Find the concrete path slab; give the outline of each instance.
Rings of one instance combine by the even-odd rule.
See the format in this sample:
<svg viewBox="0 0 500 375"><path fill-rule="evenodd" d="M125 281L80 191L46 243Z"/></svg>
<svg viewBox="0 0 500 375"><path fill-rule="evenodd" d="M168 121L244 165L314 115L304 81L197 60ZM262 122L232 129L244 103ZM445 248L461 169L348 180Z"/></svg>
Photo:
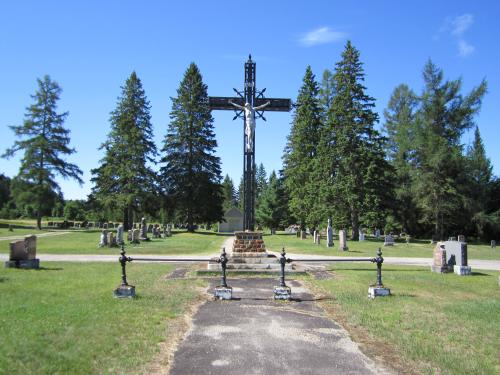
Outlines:
<svg viewBox="0 0 500 375"><path fill-rule="evenodd" d="M273 301L273 288L277 281L269 278L248 278L244 279L229 279L228 284L232 286L234 301L210 301L202 305L194 317L192 326L175 352L170 374L175 375L219 375L276 374L299 375L316 374L320 375L347 374L377 374L388 373L363 354L342 327L327 318L324 312L317 304L311 294L296 281L287 282L292 288L293 302ZM210 291L216 286L218 280L212 280Z"/></svg>

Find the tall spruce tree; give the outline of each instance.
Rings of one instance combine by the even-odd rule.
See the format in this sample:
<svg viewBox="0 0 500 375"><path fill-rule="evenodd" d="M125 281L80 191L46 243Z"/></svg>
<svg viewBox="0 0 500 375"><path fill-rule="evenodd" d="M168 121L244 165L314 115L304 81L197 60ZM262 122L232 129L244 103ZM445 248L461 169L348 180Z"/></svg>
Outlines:
<svg viewBox="0 0 500 375"><path fill-rule="evenodd" d="M319 223L320 208L317 204L316 180L313 173L321 134L321 106L318 96L319 88L311 68L308 65L303 79L303 83L298 93L291 131L288 135L283 157L285 186L289 199L289 208L291 213L299 222L302 227L308 225L314 227Z"/></svg>
<svg viewBox="0 0 500 375"><path fill-rule="evenodd" d="M423 76L425 85L421 98L422 103L417 115L417 131L415 140L417 169L414 178L415 197L422 214L421 218L424 223L432 227L434 236L443 239L447 231L460 230L464 223L460 219L463 208L466 180L461 137L464 131L474 126L473 116L479 111L482 99L486 91L486 84L484 80L466 96L461 95L461 80L443 81L443 71L430 61L424 67Z"/></svg>
<svg viewBox="0 0 500 375"><path fill-rule="evenodd" d="M13 146L5 151L4 157L9 158L19 151L24 151L19 173L15 179L24 187L22 192L23 200L32 204L35 210L38 229L41 229L41 223L42 215L49 212L56 196L60 193L60 188L55 179L57 175L67 178L75 179L80 184L84 183L81 178L82 172L76 165L66 161L61 157L73 154L75 150L69 147L70 139L70 131L62 126L69 112L57 113L57 104L62 90L58 84L47 75L42 79L37 79L38 89L33 96L34 103L27 108L23 125L9 127L14 131L15 136L23 139L15 141Z"/></svg>
<svg viewBox="0 0 500 375"><path fill-rule="evenodd" d="M153 133L150 112L150 106L140 80L134 70L126 81L119 98L115 109L111 113L110 119L111 129L106 140L99 149L104 150L105 154L98 168L92 170L93 176L91 180L94 184L92 192L96 199L107 209L119 209L123 214L123 222L125 230L130 229L134 213L144 213L149 211L153 208L148 206L149 198L157 192L156 176L149 164L154 163L157 152L156 146L153 140Z"/></svg>
<svg viewBox="0 0 500 375"><path fill-rule="evenodd" d="M394 169L395 174L393 178L395 182L395 200L392 210L394 215L404 231L408 231L414 235L417 231L418 212L414 199L414 194L412 188L412 177L415 165L415 133L416 127L415 118L418 107L418 99L414 92L405 84L401 84L395 88L388 104L388 108L384 112L385 119L384 128L386 138L385 147L387 156Z"/></svg>
<svg viewBox="0 0 500 375"><path fill-rule="evenodd" d="M230 175L226 175L223 181L222 186L223 194L224 198L223 207L224 212L237 205L236 193L233 181L232 180L229 176Z"/></svg>
<svg viewBox="0 0 500 375"><path fill-rule="evenodd" d="M334 75L329 69L325 69L323 73L322 79L318 94L319 100L321 107L322 112L322 116L326 121L326 118L334 97L335 96L334 79L333 80Z"/></svg>
<svg viewBox="0 0 500 375"><path fill-rule="evenodd" d="M320 147L320 162L318 166L324 168L320 189L321 199L324 205L329 208L334 224L340 228L349 226L352 230L352 239L357 241L360 224L372 226L379 224L385 216L385 208L391 186L388 177L389 166L384 158L382 138L374 128L379 116L374 111L374 99L364 93L366 89L363 85L364 73L359 57L359 53L348 40L342 56L342 60L336 64L334 79L335 94L328 115L327 123L322 136Z"/></svg>
<svg viewBox="0 0 500 375"><path fill-rule="evenodd" d="M186 223L189 231L193 231L195 223L206 222L211 223L220 221L223 216L222 208L223 196L221 185L221 179L220 159L214 154L217 144L213 129L213 120L208 101L207 86L203 83L199 68L192 62L186 71L177 91L177 97L173 98L172 110L170 114L171 121L164 142L161 175L167 197L174 207L178 218Z"/></svg>
<svg viewBox="0 0 500 375"><path fill-rule="evenodd" d="M281 181L273 170L269 177L269 181L262 194L261 201L259 206L256 211L256 219L259 224L272 229L276 229L284 222L286 211L286 202L284 198L284 190Z"/></svg>
<svg viewBox="0 0 500 375"><path fill-rule="evenodd" d="M472 220L470 222L474 225L473 234L480 238L484 237L486 227L493 227L497 226L498 216L496 212L491 210L490 200L492 177L493 177L491 161L487 158L478 126L476 126L474 134L474 141L467 151L466 160L466 174L469 178L466 199L466 207Z"/></svg>

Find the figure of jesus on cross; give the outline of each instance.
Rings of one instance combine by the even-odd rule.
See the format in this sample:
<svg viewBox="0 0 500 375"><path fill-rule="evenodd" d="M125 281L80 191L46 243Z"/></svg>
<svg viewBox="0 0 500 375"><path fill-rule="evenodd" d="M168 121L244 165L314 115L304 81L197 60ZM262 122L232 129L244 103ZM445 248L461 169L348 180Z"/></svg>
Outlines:
<svg viewBox="0 0 500 375"><path fill-rule="evenodd" d="M237 94L237 97L209 97L209 105L212 110L222 110L237 111L236 115L233 119L244 117L244 130L243 177L243 215L244 217L243 230L254 230L255 218L255 197L256 193L255 188L255 137L256 117L266 120L260 111L288 112L291 108L291 103L290 99L276 98L265 98L263 94L265 90L256 90L256 65L249 55L249 59L245 63L245 71L244 92L233 89Z"/></svg>
<svg viewBox="0 0 500 375"><path fill-rule="evenodd" d="M252 107L252 105L247 102L243 107L229 100L228 102L235 107L245 112L245 124L246 146L246 152L252 152L253 136L255 129L255 112L263 109L272 103L269 101L262 105L256 107Z"/></svg>

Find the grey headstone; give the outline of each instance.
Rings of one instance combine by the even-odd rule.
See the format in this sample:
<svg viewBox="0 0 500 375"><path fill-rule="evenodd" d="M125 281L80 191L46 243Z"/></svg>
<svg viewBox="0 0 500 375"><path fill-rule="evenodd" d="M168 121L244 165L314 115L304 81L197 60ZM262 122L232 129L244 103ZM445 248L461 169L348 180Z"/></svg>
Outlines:
<svg viewBox="0 0 500 375"><path fill-rule="evenodd" d="M123 225L120 224L117 229L117 233L116 238L117 245L119 245L123 244L123 235L124 229Z"/></svg>
<svg viewBox="0 0 500 375"><path fill-rule="evenodd" d="M490 248L496 248L496 241L495 240L491 240L490 246L492 247Z"/></svg>
<svg viewBox="0 0 500 375"><path fill-rule="evenodd" d="M393 246L394 244L394 240L391 234L389 234L385 236L384 245L385 246Z"/></svg>
<svg viewBox="0 0 500 375"><path fill-rule="evenodd" d="M99 245L99 247L103 247L108 245L108 239L107 230L105 229L103 229L101 233Z"/></svg>
<svg viewBox="0 0 500 375"><path fill-rule="evenodd" d="M339 233L339 246L340 250L345 251L349 250L348 249L347 242L347 235L346 230L340 230Z"/></svg>
<svg viewBox="0 0 500 375"><path fill-rule="evenodd" d="M141 240L146 240L148 239L147 232L147 223L145 218L143 217L141 220L140 241Z"/></svg>
<svg viewBox="0 0 500 375"><path fill-rule="evenodd" d="M363 230L359 230L359 241L365 241L365 232L364 234Z"/></svg>
<svg viewBox="0 0 500 375"><path fill-rule="evenodd" d="M446 260L449 267L454 266L468 266L467 245L466 243L455 241L444 241L444 246L446 253Z"/></svg>
<svg viewBox="0 0 500 375"><path fill-rule="evenodd" d="M461 242L466 242L466 238L465 235L458 235L458 241Z"/></svg>
<svg viewBox="0 0 500 375"><path fill-rule="evenodd" d="M334 246L333 237L333 229L331 225L331 221L332 220L328 219L327 232L327 244L326 242L327 247L331 247Z"/></svg>
<svg viewBox="0 0 500 375"><path fill-rule="evenodd" d="M376 229L375 232L375 236L378 240L380 237L381 233L379 229Z"/></svg>

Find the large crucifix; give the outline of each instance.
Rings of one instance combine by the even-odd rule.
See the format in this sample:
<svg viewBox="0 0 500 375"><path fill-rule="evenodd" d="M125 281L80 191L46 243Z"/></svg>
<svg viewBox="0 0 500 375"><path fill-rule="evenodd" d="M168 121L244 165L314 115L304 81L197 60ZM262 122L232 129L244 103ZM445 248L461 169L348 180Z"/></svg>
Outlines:
<svg viewBox="0 0 500 375"><path fill-rule="evenodd" d="M264 98L265 89L258 91L256 88L256 63L252 61L251 54L245 64L245 75L244 88L243 92L233 88L237 95L236 97L209 97L209 103L211 110L232 110L237 112L233 119L243 118L244 128L243 159L243 176L244 180L243 199L244 214L243 229L253 231L255 222L255 120L259 118L266 120L263 115L264 111L273 111L288 112L291 108L291 100L279 98Z"/></svg>

